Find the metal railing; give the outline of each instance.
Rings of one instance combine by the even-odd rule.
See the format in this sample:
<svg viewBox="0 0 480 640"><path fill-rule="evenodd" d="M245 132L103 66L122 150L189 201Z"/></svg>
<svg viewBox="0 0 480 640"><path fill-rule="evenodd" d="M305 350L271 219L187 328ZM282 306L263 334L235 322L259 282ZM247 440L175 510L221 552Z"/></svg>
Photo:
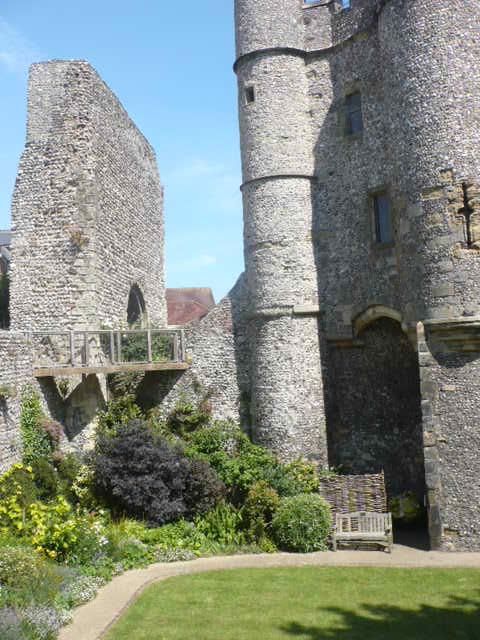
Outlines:
<svg viewBox="0 0 480 640"><path fill-rule="evenodd" d="M184 331L180 329L164 330L146 329L148 330L109 330L87 331L37 331L27 333L34 352L34 368L85 367L111 367L116 365L168 363L186 363Z"/></svg>

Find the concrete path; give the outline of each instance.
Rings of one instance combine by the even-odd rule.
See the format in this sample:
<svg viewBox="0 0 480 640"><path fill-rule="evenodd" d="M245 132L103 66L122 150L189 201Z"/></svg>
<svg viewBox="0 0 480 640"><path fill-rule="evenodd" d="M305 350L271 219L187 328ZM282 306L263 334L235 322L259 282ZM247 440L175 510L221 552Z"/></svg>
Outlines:
<svg viewBox="0 0 480 640"><path fill-rule="evenodd" d="M152 565L145 569L129 571L115 578L100 591L96 599L75 610L73 623L61 631L59 640L99 640L126 609L149 584L175 576L211 571L245 568L292 567L305 566L364 566L418 568L480 568L480 553L446 553L422 551L395 544L392 555L378 551L356 551L320 552L309 554L289 554L285 553L250 555L224 556L198 559L190 562L160 563Z"/></svg>

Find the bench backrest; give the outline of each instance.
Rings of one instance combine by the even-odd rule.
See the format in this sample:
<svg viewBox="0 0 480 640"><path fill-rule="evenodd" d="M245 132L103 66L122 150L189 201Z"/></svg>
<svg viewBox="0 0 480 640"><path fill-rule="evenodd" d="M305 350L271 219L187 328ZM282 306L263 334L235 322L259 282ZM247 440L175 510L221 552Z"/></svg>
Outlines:
<svg viewBox="0 0 480 640"><path fill-rule="evenodd" d="M392 518L391 513L358 512L346 514L336 514L336 525L337 533L379 533L383 534L387 530L392 528Z"/></svg>

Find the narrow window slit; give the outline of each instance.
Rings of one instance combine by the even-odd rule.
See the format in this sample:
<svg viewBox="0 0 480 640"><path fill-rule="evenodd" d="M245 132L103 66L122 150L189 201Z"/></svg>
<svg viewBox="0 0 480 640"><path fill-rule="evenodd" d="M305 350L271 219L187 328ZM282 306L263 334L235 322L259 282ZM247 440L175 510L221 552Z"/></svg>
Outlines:
<svg viewBox="0 0 480 640"><path fill-rule="evenodd" d="M462 183L463 199L463 208L460 209L459 212L464 218L465 222L465 226L467 247L471 248L474 242L473 234L472 229L472 217L474 213L474 209L470 206L469 202L468 191L468 184L465 182Z"/></svg>
<svg viewBox="0 0 480 640"><path fill-rule="evenodd" d="M245 88L245 96L246 104L250 104L254 102L255 100L255 90L253 86L248 86L246 87Z"/></svg>

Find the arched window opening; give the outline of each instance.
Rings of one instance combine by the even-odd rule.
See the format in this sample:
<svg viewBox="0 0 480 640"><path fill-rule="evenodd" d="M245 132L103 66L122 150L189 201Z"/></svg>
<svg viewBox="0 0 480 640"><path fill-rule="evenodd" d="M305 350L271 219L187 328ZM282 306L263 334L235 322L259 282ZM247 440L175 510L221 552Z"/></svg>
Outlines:
<svg viewBox="0 0 480 640"><path fill-rule="evenodd" d="M146 307L143 295L138 285L134 284L131 288L128 299L127 314L127 320L129 327L143 326L145 322Z"/></svg>

